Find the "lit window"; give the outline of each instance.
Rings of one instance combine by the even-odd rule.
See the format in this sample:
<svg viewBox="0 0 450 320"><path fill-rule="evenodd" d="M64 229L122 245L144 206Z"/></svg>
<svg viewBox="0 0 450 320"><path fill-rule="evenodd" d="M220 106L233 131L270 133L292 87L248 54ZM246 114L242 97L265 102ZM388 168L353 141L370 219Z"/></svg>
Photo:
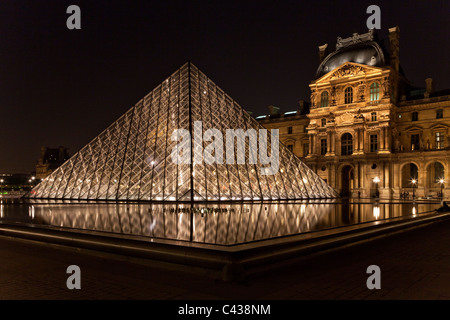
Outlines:
<svg viewBox="0 0 450 320"><path fill-rule="evenodd" d="M379 100L380 94L380 86L378 82L375 82L371 84L370 89L370 101L375 101Z"/></svg>
<svg viewBox="0 0 450 320"><path fill-rule="evenodd" d="M328 93L329 92L325 91L323 93L322 91L321 98L321 107L327 107L329 106L329 102Z"/></svg>
<svg viewBox="0 0 450 320"><path fill-rule="evenodd" d="M436 119L440 119L443 118L443 111L442 109L438 109L436 112Z"/></svg>
<svg viewBox="0 0 450 320"><path fill-rule="evenodd" d="M349 104L353 102L353 89L351 87L347 87L345 90L345 104Z"/></svg>
<svg viewBox="0 0 450 320"><path fill-rule="evenodd" d="M444 132L437 132L436 131L435 136L436 149L443 149L444 147Z"/></svg>

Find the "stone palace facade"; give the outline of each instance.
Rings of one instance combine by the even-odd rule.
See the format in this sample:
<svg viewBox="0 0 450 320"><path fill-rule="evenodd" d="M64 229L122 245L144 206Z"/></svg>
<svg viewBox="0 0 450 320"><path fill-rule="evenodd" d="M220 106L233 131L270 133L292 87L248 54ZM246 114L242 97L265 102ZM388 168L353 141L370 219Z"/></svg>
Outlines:
<svg viewBox="0 0 450 320"><path fill-rule="evenodd" d="M271 106L269 115L256 117L260 124L269 129L279 128L281 141L343 196L362 197L399 197L403 194L419 197L439 197L443 191L444 196L450 196L450 174L450 90L434 92L431 78L426 79L424 88L413 86L404 75L399 61L399 27L389 29L387 50L372 29L364 34L357 34L345 39L338 37L335 51L328 54L328 44L319 47L320 62L315 79L309 85L311 92L310 103L301 102L299 111L280 113L278 108Z"/></svg>

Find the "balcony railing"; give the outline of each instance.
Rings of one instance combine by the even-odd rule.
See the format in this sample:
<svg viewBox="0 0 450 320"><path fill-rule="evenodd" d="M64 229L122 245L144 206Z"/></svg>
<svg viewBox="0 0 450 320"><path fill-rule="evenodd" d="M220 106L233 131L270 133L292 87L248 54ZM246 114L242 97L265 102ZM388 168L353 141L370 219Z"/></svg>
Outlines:
<svg viewBox="0 0 450 320"><path fill-rule="evenodd" d="M421 152L425 152L442 151L450 150L450 147L444 147L438 148L434 147L430 148L422 147L423 148L418 147L420 148L411 148L401 149L401 148L397 150L395 149L391 152L396 153L406 153Z"/></svg>

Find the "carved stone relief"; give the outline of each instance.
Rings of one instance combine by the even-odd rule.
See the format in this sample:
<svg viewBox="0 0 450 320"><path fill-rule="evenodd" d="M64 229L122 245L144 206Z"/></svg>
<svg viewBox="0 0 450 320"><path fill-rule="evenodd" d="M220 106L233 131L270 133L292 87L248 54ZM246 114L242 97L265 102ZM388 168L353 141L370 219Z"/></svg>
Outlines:
<svg viewBox="0 0 450 320"><path fill-rule="evenodd" d="M333 73L330 77L331 80L348 76L358 75L365 74L365 70L366 71L363 67L359 66L351 65L345 65Z"/></svg>

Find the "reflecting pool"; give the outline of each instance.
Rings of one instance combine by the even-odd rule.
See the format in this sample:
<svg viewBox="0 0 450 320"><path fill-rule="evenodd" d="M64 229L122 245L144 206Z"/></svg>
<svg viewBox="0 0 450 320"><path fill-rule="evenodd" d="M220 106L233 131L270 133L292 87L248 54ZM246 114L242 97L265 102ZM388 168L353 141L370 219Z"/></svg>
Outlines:
<svg viewBox="0 0 450 320"><path fill-rule="evenodd" d="M274 238L300 234L322 230L377 221L387 221L403 217L415 217L434 210L441 206L439 202L415 203L359 201L353 200L323 200L296 202L278 202L218 204L202 203L192 205L183 203L173 204L129 203L44 200L2 199L0 203L0 222L7 223L24 224L54 228L69 228L73 231L81 230L102 232L132 236L138 236L142 239L170 239L220 245L233 245Z"/></svg>

